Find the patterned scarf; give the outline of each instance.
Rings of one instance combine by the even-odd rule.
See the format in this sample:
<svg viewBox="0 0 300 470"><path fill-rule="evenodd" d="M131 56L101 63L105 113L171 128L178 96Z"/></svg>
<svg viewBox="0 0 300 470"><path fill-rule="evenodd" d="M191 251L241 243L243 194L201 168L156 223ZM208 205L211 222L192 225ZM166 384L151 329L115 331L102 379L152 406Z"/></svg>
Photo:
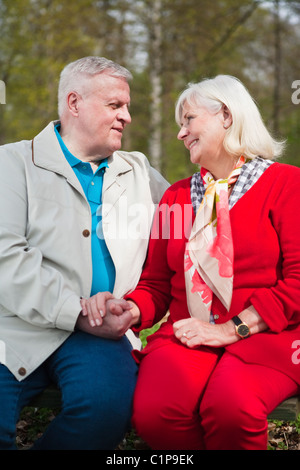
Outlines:
<svg viewBox="0 0 300 470"><path fill-rule="evenodd" d="M229 188L236 183L246 159L242 156L228 178L215 181L212 175L206 169L201 169L201 176L206 190L196 216L186 248L184 260L184 268L188 307L191 316L210 322L212 298L214 294L218 297L228 311L231 303L233 284L233 246L229 210Z"/></svg>

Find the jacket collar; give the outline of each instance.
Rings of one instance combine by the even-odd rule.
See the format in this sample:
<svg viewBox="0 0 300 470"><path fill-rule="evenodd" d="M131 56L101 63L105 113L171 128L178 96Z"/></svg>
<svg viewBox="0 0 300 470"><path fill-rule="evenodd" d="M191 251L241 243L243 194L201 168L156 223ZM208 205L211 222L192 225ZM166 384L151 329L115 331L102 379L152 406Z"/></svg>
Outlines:
<svg viewBox="0 0 300 470"><path fill-rule="evenodd" d="M83 193L82 188L73 170L67 161L63 153L55 133L54 126L59 121L52 121L32 140L32 160L35 166L37 166L64 176L68 181L73 186L81 193Z"/></svg>
<svg viewBox="0 0 300 470"><path fill-rule="evenodd" d="M121 156L121 152L116 151L108 159L108 167L105 173L103 185L103 191L106 191L110 186L112 184L117 180L120 175L128 172L133 170L132 166Z"/></svg>
<svg viewBox="0 0 300 470"><path fill-rule="evenodd" d="M82 188L73 170L66 159L63 153L55 133L54 127L60 121L51 121L32 141L32 162L37 166L64 176L71 185L77 189L80 193L84 195ZM132 170L132 166L121 156L121 152L114 152L108 159L108 167L105 172L103 184L103 195L108 191L115 201L126 189L119 181L118 176Z"/></svg>
<svg viewBox="0 0 300 470"><path fill-rule="evenodd" d="M60 174L63 174L66 168L66 160L64 156L56 136L54 128L58 121L53 121L48 124L32 141L32 160L35 165Z"/></svg>

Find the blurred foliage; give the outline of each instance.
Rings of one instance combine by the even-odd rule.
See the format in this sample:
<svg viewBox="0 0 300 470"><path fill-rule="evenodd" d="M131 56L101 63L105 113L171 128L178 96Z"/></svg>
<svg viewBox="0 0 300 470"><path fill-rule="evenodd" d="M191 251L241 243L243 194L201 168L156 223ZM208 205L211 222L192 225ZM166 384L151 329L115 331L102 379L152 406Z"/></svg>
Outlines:
<svg viewBox="0 0 300 470"><path fill-rule="evenodd" d="M160 106L161 112L161 156L160 169L170 182L186 177L195 171L183 146L176 138L178 130L174 120L174 106L178 95L188 82L222 73L235 75L242 80L258 103L265 121L278 137L286 137L288 144L284 161L300 166L300 127L299 112L300 106L292 103L292 83L300 78L300 64L298 60L300 41L299 25L300 19L300 1L272 0L268 1L242 0L150 0L79 0L72 2L61 0L0 0L0 79L6 83L6 105L0 105L0 143L32 138L51 120L57 118L57 87L60 71L68 62L87 55L103 55L126 66L133 72L131 112L133 119L124 136L123 146L124 150L141 150L151 159L149 143L152 137L151 95L152 89L151 72L158 74L161 86ZM154 3L159 7L159 18L161 34L159 48L155 49L153 22L152 16ZM159 69L154 70L154 57L160 56Z"/></svg>

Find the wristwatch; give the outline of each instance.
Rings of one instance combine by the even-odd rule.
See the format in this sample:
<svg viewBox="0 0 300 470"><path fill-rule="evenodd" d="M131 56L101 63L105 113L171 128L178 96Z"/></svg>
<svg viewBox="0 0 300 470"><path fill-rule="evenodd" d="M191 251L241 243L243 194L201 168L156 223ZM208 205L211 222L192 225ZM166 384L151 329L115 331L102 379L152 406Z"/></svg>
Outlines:
<svg viewBox="0 0 300 470"><path fill-rule="evenodd" d="M250 336L250 330L247 324L241 321L239 317L238 316L234 316L232 319L235 324L236 328L236 332L239 337L243 339L244 339Z"/></svg>

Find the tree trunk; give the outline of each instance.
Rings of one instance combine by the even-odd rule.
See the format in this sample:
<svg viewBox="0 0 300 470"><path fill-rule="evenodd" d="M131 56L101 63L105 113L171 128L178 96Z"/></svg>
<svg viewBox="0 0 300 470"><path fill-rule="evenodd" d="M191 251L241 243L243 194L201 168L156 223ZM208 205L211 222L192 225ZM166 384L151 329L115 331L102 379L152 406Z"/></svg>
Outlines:
<svg viewBox="0 0 300 470"><path fill-rule="evenodd" d="M274 0L274 80L273 103L273 128L275 135L279 136L280 128L279 118L280 114L280 98L281 76L281 36L280 13L280 0Z"/></svg>
<svg viewBox="0 0 300 470"><path fill-rule="evenodd" d="M161 8L161 0L154 0L152 5L150 33L150 45L151 49L150 58L150 72L151 92L150 127L149 150L149 154L152 165L159 171L161 171L162 165L162 133L161 129L162 117L162 82L161 78L162 68L162 53L161 49L162 43Z"/></svg>

